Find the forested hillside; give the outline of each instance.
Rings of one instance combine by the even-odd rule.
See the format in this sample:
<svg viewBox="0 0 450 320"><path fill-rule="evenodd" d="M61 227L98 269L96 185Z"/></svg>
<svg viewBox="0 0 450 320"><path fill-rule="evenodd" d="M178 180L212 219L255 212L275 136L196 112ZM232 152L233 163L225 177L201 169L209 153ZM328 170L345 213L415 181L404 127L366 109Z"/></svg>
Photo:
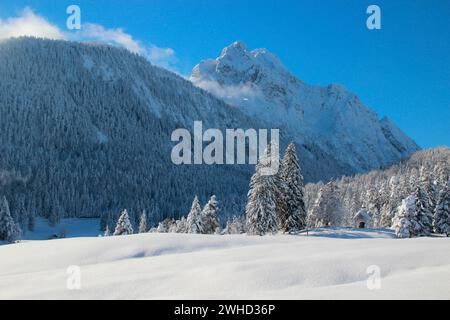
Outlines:
<svg viewBox="0 0 450 320"><path fill-rule="evenodd" d="M247 166L177 166L171 163L171 132L177 128L187 128L192 131L193 120L203 120L205 128L248 128L257 125L239 112L178 76L150 64L146 60L123 49L100 45L88 45L66 42L24 38L5 41L0 44L0 186L9 203L14 220L20 221L23 229L30 223L35 215L41 215L56 223L61 217L117 216L126 207L136 221L143 209L147 210L150 221L160 221L163 217L185 214L194 195L198 194L203 201L214 192L223 203L224 213L238 211L244 207L245 199L242 195L247 187L251 168Z"/></svg>
<svg viewBox="0 0 450 320"><path fill-rule="evenodd" d="M249 181L255 167L247 165L232 166L228 165L175 166L171 160L171 133L178 128L186 128L192 131L193 121L202 120L205 128L244 128L267 129L268 123L225 103L178 75L152 65L144 58L123 49L103 45L25 38L2 40L0 49L0 193L6 197L11 214L24 230L33 228L33 220L37 215L49 218L51 223L57 223L61 217L102 217L106 220L116 221L121 210L127 209L133 223L137 223L142 212L146 209L149 226L168 217L178 218L187 214L193 197L197 194L201 203L205 203L215 193L221 208L221 220L244 213ZM331 178L361 171L341 162L336 155L326 151L313 141L300 143L281 128L281 149L290 141L295 141L305 182L327 181ZM357 158L358 154L347 154L348 158Z"/></svg>
<svg viewBox="0 0 450 320"><path fill-rule="evenodd" d="M440 195L445 189L449 181L450 167L450 149L445 147L416 152L408 159L403 161L384 170L376 170L366 174L342 178L331 182L306 185L305 198L310 215L312 215L311 220L315 221L314 212L319 210L322 214L326 205L317 210L321 203L331 199L333 203L329 207L334 216L333 220L337 225L354 226L354 216L361 208L365 208L371 215L371 226L378 228L388 228L393 225L394 219L403 200L412 194L423 203L423 209L434 215Z"/></svg>

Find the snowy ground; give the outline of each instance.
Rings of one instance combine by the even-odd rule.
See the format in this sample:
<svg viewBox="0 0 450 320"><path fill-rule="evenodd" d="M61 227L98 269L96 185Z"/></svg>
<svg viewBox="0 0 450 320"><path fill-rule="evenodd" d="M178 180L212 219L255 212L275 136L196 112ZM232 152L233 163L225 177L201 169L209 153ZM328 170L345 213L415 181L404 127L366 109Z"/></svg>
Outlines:
<svg viewBox="0 0 450 320"><path fill-rule="evenodd" d="M284 299L325 298L335 299L352 298L358 299L415 298L450 298L450 239L442 238L394 239L389 231L337 229L316 231L309 236L285 236L249 237L244 235L226 236L215 236L172 234L145 234L129 236L98 238L78 238L43 241L29 241L17 244L0 246L0 299L164 299ZM72 265L80 266L81 273L81 290L67 290L67 268ZM367 268L372 265L379 266L381 273L381 289L369 290L367 285L368 277Z"/></svg>

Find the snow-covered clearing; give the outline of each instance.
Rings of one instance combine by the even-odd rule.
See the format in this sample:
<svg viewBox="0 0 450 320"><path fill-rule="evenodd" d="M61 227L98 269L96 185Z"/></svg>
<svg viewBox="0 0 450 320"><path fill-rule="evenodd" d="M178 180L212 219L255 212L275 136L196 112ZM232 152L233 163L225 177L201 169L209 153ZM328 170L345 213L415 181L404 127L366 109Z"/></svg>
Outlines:
<svg viewBox="0 0 450 320"><path fill-rule="evenodd" d="M0 246L0 299L182 299L290 299L329 298L382 299L399 298L450 299L450 238L438 238L394 239L390 231L337 229L315 231L308 236L282 236L250 237L243 235L214 236L178 234L144 234L128 236L96 238L79 238L43 241L31 241L10 245ZM67 268L73 264L81 267L81 290L67 290ZM377 265L381 272L381 289L368 290L367 282L371 274L367 274L367 267Z"/></svg>

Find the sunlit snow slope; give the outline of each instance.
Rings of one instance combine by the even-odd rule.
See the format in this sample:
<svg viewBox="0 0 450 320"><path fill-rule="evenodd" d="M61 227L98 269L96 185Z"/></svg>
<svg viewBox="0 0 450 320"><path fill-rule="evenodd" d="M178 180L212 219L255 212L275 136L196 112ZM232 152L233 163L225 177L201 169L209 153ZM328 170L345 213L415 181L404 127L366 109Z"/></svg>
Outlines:
<svg viewBox="0 0 450 320"><path fill-rule="evenodd" d="M269 236L265 237L188 235L182 234L147 234L117 237L97 238L82 238L48 241L27 242L13 245L0 246L0 299L55 299L212 299L221 298L246 299L254 298L282 299L327 298L334 299L353 298L357 299L424 298L450 299L450 258L449 254L450 242L447 238L394 239L390 231L364 231L339 229L315 232L310 236ZM71 265L81 266L81 290L68 290L66 284L68 277L66 270ZM381 273L381 288L377 290L368 290L367 283L369 276L367 268L373 265L379 266Z"/></svg>

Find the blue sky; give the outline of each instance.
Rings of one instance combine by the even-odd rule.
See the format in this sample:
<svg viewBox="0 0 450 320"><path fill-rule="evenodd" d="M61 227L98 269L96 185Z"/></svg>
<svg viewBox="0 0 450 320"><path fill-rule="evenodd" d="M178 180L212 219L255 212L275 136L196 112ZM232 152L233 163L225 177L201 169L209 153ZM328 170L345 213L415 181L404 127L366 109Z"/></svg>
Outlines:
<svg viewBox="0 0 450 320"><path fill-rule="evenodd" d="M394 1L336 0L316 1L288 0L154 0L102 0L88 1L20 0L10 1L0 0L0 18L4 24L8 18L20 15L26 6L65 32L66 9L69 4L76 4L81 7L83 23L94 23L108 29L123 28L123 32L132 36L135 41L151 48L163 65L167 61L167 65L186 75L199 60L218 56L222 48L236 40L244 41L250 49L264 47L278 55L288 69L301 79L312 84L340 83L358 95L362 101L382 116L387 115L420 145L425 148L441 145L450 145L450 0L398 0ZM382 12L382 29L369 31L366 27L366 8L371 4L380 5ZM154 51L160 48L172 48L168 51Z"/></svg>

